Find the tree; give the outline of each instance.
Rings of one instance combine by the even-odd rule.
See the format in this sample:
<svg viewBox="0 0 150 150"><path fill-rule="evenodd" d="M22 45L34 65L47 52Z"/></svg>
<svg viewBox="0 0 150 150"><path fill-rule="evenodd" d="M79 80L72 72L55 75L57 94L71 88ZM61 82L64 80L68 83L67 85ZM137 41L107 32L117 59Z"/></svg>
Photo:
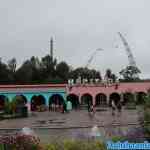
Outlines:
<svg viewBox="0 0 150 150"><path fill-rule="evenodd" d="M32 66L30 60L26 60L23 64L16 72L16 82L20 84L21 82L21 84L24 83L24 84L27 83L31 83L32 81L32 73L33 75Z"/></svg>
<svg viewBox="0 0 150 150"><path fill-rule="evenodd" d="M41 65L41 67L42 71L41 69L42 73L43 79L45 79L45 82L49 82L47 81L54 79L52 78L56 76L56 70L57 60L55 59L51 59L53 58L49 55L46 55L46 56L42 58Z"/></svg>
<svg viewBox="0 0 150 150"><path fill-rule="evenodd" d="M62 81L67 81L70 69L67 63L65 62L60 62L60 63L56 65L56 74L62 78L64 80Z"/></svg>
<svg viewBox="0 0 150 150"><path fill-rule="evenodd" d="M116 82L117 77L114 73L113 75L112 73L111 78L113 81L114 82Z"/></svg>
<svg viewBox="0 0 150 150"><path fill-rule="evenodd" d="M94 79L98 78L99 79L101 80L101 77L100 72L94 69L91 69L79 67L80 68L77 68L73 70L71 70L69 74L69 78L77 79L80 75L82 79L84 78L88 79L89 82L91 78Z"/></svg>
<svg viewBox="0 0 150 150"><path fill-rule="evenodd" d="M105 78L107 78L107 79L112 77L112 73L111 69L107 69L105 74Z"/></svg>
<svg viewBox="0 0 150 150"><path fill-rule="evenodd" d="M32 56L30 60L31 67L32 69L32 77L31 82L34 83L42 83L43 79L42 73L40 59L39 61L38 57L36 57Z"/></svg>
<svg viewBox="0 0 150 150"><path fill-rule="evenodd" d="M136 67L134 66L128 66L124 69L123 69L119 72L121 76L122 75L123 76L123 80L126 81L135 81L139 80L139 77L137 75L142 72Z"/></svg>
<svg viewBox="0 0 150 150"><path fill-rule="evenodd" d="M16 58L13 58L9 60L8 63L8 68L11 72L15 73L17 64Z"/></svg>
<svg viewBox="0 0 150 150"><path fill-rule="evenodd" d="M11 83L12 79L12 77L9 70L7 65L5 63L4 64L0 58L0 84L4 84L8 83L6 84Z"/></svg>

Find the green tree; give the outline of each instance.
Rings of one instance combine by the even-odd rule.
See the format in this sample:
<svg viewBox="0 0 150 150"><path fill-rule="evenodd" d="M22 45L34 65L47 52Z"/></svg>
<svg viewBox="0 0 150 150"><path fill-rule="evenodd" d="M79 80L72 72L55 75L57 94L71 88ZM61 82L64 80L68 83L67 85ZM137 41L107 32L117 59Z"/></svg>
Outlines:
<svg viewBox="0 0 150 150"><path fill-rule="evenodd" d="M70 71L69 76L70 78L77 79L80 75L82 79L85 78L89 80L91 78L95 79L96 78L100 79L101 81L101 76L100 72L95 70L96 69L91 69L79 67L80 68L77 68L73 70Z"/></svg>
<svg viewBox="0 0 150 150"><path fill-rule="evenodd" d="M138 74L142 72L136 67L134 66L127 66L126 68L121 70L120 72L120 76L121 74L123 76L123 80L126 81L138 81L139 79Z"/></svg>
<svg viewBox="0 0 150 150"><path fill-rule="evenodd" d="M9 70L7 65L5 63L4 64L0 58L0 84L6 84L11 83L12 79L12 77Z"/></svg>
<svg viewBox="0 0 150 150"><path fill-rule="evenodd" d="M42 75L45 82L49 82L48 81L53 79L56 75L56 70L57 60L55 59L51 59L53 58L49 55L45 55L47 56L43 57L41 63Z"/></svg>
<svg viewBox="0 0 150 150"><path fill-rule="evenodd" d="M117 77L114 73L113 75L112 73L111 78L113 81L114 82L116 82Z"/></svg>
<svg viewBox="0 0 150 150"><path fill-rule="evenodd" d="M23 64L16 72L16 81L18 84L22 84L31 83L32 81L32 76L33 72L32 67L30 60L26 60Z"/></svg>
<svg viewBox="0 0 150 150"><path fill-rule="evenodd" d="M105 74L105 78L107 78L107 79L112 77L112 73L111 69L107 69Z"/></svg>
<svg viewBox="0 0 150 150"><path fill-rule="evenodd" d="M56 72L58 76L62 79L64 80L62 81L67 81L69 74L70 69L67 63L63 61L64 62L60 62L60 63L56 65Z"/></svg>

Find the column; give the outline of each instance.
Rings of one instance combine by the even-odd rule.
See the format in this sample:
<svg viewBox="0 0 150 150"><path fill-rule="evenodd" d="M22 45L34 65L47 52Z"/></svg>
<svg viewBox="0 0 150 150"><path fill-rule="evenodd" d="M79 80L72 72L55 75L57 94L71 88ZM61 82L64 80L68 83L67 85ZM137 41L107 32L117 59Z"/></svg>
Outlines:
<svg viewBox="0 0 150 150"><path fill-rule="evenodd" d="M124 100L124 93L120 93L120 101L123 102Z"/></svg>
<svg viewBox="0 0 150 150"><path fill-rule="evenodd" d="M137 93L135 93L137 92L133 93L134 99L133 99L136 104L137 100Z"/></svg>
<svg viewBox="0 0 150 150"><path fill-rule="evenodd" d="M111 95L107 94L106 95L107 105L109 105L109 96Z"/></svg>

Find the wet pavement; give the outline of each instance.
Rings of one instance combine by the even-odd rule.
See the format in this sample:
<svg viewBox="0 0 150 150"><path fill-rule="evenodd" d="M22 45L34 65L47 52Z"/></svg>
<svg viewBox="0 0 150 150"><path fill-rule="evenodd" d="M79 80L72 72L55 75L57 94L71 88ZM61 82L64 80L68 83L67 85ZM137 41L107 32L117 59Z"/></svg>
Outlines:
<svg viewBox="0 0 150 150"><path fill-rule="evenodd" d="M43 141L43 142L47 142L51 140L52 139L59 138L63 138L86 137L90 133L91 129L95 124L99 127L102 137L103 135L106 139L112 136L121 136L125 135L133 129L138 128L140 128L139 118L139 114L138 109L130 110L123 109L122 113L120 114L116 113L116 115L112 116L110 107L109 109L108 107L106 111L97 111L95 115L94 116L89 114L86 110L82 110L72 111L68 113L52 112L35 112L31 114L28 118L21 118L17 119L5 120L0 121L0 134L12 131L16 131L16 129L20 129L24 127L28 127L33 128ZM4 130L6 129L11 129L9 130Z"/></svg>

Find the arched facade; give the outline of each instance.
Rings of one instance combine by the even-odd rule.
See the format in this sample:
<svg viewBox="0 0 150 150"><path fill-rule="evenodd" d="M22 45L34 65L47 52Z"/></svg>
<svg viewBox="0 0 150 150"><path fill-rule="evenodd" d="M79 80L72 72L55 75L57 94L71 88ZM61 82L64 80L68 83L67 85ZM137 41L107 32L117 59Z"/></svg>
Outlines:
<svg viewBox="0 0 150 150"><path fill-rule="evenodd" d="M113 100L116 106L121 99L120 94L119 94L115 92L116 93L111 93L109 97L109 105L111 106L112 102Z"/></svg>
<svg viewBox="0 0 150 150"><path fill-rule="evenodd" d="M107 106L107 96L103 93L98 93L95 98L95 106L98 106L96 107L101 106Z"/></svg>
<svg viewBox="0 0 150 150"><path fill-rule="evenodd" d="M67 97L67 101L70 101L72 104L72 108L75 109L79 108L79 104L80 106L79 101L79 97L77 95L73 94L69 94Z"/></svg>
<svg viewBox="0 0 150 150"><path fill-rule="evenodd" d="M87 93L85 95L84 93L81 97L81 105L92 105L93 103L93 99L92 95L91 95Z"/></svg>
<svg viewBox="0 0 150 150"><path fill-rule="evenodd" d="M123 93L123 102L122 102L124 105L130 102L135 102L134 95L135 94L130 92L127 92Z"/></svg>
<svg viewBox="0 0 150 150"><path fill-rule="evenodd" d="M8 100L8 98L6 96L2 95L0 95L0 111L4 110L5 105Z"/></svg>
<svg viewBox="0 0 150 150"><path fill-rule="evenodd" d="M53 110L53 108L56 112L57 111L61 110L64 104L65 103L66 103L63 97L59 94L56 94L52 95L49 99L49 110Z"/></svg>
<svg viewBox="0 0 150 150"><path fill-rule="evenodd" d="M145 101L144 100L147 94L148 93L142 92L137 92L136 95L136 104L143 104Z"/></svg>
<svg viewBox="0 0 150 150"><path fill-rule="evenodd" d="M150 89L150 82L143 82L135 83L131 82L133 83L119 83L116 89L116 84L108 85L106 86L102 84L98 85L99 84L85 85L74 85L70 88L67 84L55 84L35 85L0 85L0 95L7 97L11 102L15 96L19 95L24 99L22 96L26 97L25 103L31 108L32 99L39 96L40 94L45 99L43 104L48 107L52 100L50 100L53 96L54 95L60 95L65 103L69 100L72 101L73 107L75 106L75 101L80 103L82 106L82 104L89 105L93 104L94 105L100 106L100 104L105 104L107 99L107 104L111 104L111 99L115 99L116 103L120 100L122 102L127 102L126 98L125 93L128 93L125 91L129 91L129 88L134 97L135 98L131 98L138 103L142 103L144 100L144 95L148 95L147 94L148 89ZM0 103L3 107L4 100L3 96L0 98L1 104ZM62 100L61 103L62 105Z"/></svg>
<svg viewBox="0 0 150 150"><path fill-rule="evenodd" d="M20 94L21 95L16 95L12 100L16 102L17 105L25 105L27 103L27 99L24 95Z"/></svg>
<svg viewBox="0 0 150 150"><path fill-rule="evenodd" d="M45 105L46 104L46 100L45 100L44 96L40 95L36 96L35 94L31 99L31 111L38 111L40 108L41 107Z"/></svg>

